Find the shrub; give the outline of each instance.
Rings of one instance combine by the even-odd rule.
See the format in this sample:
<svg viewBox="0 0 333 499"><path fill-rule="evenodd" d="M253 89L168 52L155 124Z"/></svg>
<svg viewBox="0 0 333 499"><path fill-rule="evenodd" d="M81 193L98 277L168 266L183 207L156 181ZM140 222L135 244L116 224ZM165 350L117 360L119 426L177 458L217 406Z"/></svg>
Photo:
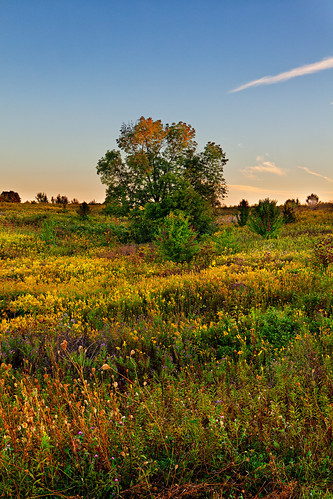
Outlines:
<svg viewBox="0 0 333 499"><path fill-rule="evenodd" d="M277 201L268 199L260 200L258 205L254 207L248 221L248 225L251 230L265 238L276 237L281 229L283 224L283 219L277 206Z"/></svg>
<svg viewBox="0 0 333 499"><path fill-rule="evenodd" d="M253 313L256 320L256 326L261 338L267 341L275 348L281 348L286 346L293 338L300 329L300 322L294 312L288 308L284 310L280 310L270 306L266 311L257 311Z"/></svg>
<svg viewBox="0 0 333 499"><path fill-rule="evenodd" d="M295 204L294 200L287 200L284 204L282 213L283 217L283 222L289 224L287 223L292 223L296 222Z"/></svg>
<svg viewBox="0 0 333 499"><path fill-rule="evenodd" d="M46 193L42 192L38 192L35 197L37 202L40 203L48 203L48 199Z"/></svg>
<svg viewBox="0 0 333 499"><path fill-rule="evenodd" d="M250 208L249 204L247 200L244 199L239 203L238 208L238 212L236 216L237 218L237 222L239 226L245 226L247 223L249 216L250 212Z"/></svg>
<svg viewBox="0 0 333 499"><path fill-rule="evenodd" d="M311 207L312 207L316 206L319 202L319 196L313 193L312 194L307 196L306 201L307 205Z"/></svg>
<svg viewBox="0 0 333 499"><path fill-rule="evenodd" d="M316 243L314 251L315 251L315 255L317 262L321 265L326 268L329 264L333 263L333 235L327 235L326 237L322 238Z"/></svg>
<svg viewBox="0 0 333 499"><path fill-rule="evenodd" d="M106 215L114 216L119 217L127 216L129 212L129 205L125 202L121 204L113 202L107 199L106 202L105 206L103 209L103 213Z"/></svg>
<svg viewBox="0 0 333 499"><path fill-rule="evenodd" d="M226 227L219 231L212 236L212 240L214 245L215 252L219 255L227 253L236 253L239 249L239 244L236 231L234 227Z"/></svg>
<svg viewBox="0 0 333 499"><path fill-rule="evenodd" d="M164 217L172 211L181 211L186 214L192 227L193 227L197 234L201 235L206 234L212 234L215 229L215 225L213 219L212 209L207 201L202 197L192 188L184 186L184 188L180 188L171 195L167 197L162 205L165 211L163 215Z"/></svg>
<svg viewBox="0 0 333 499"><path fill-rule="evenodd" d="M176 213L181 212L187 217L190 224L198 235L208 234L212 234L214 230L214 226L211 208L209 207L208 203L204 200L191 188L184 186L184 190L180 189L165 197L162 202L147 203L144 207L140 206L132 210L129 216L131 223L131 228L133 239L138 243L142 243L149 242L155 239L159 228L167 216L172 212Z"/></svg>
<svg viewBox="0 0 333 499"><path fill-rule="evenodd" d="M198 247L195 241L196 239L196 233L190 226L188 217L183 212L180 211L176 212L171 212L166 218L162 226L159 228L156 243L158 249L163 257L168 260L171 260L177 263L189 262L198 251Z"/></svg>
<svg viewBox="0 0 333 499"><path fill-rule="evenodd" d="M158 229L158 221L162 222L162 218L158 216L159 203L155 203L153 204L148 204L143 208L135 208L130 214L130 232L132 237L135 242L140 244L150 242L155 239Z"/></svg>
<svg viewBox="0 0 333 499"><path fill-rule="evenodd" d="M69 201L67 196L58 194L55 200L55 203L58 204L62 204L64 209L69 202Z"/></svg>
<svg viewBox="0 0 333 499"><path fill-rule="evenodd" d="M290 198L286 200L285 204L290 204L295 208L300 206L300 202L298 198L294 199L295 198L290 199Z"/></svg>
<svg viewBox="0 0 333 499"><path fill-rule="evenodd" d="M84 202L80 204L79 208L77 211L78 215L82 218L84 219L87 218L90 213L90 208L88 204L84 201Z"/></svg>

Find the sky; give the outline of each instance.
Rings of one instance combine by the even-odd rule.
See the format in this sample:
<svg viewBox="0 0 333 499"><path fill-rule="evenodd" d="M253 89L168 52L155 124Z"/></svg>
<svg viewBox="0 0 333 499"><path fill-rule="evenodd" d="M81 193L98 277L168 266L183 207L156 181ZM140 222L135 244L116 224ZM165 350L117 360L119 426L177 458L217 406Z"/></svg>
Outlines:
<svg viewBox="0 0 333 499"><path fill-rule="evenodd" d="M311 192L317 194L321 201L333 201L333 0L117 0L0 0L0 191L13 190L19 193L23 201L34 199L37 192L45 192L50 197L59 194L83 201L104 201L105 189L96 173L97 162L108 149L117 148L116 140L122 123L134 122L142 116L167 123L182 121L195 127L199 151L210 141L220 144L229 160L224 169L224 176L229 189L225 205L235 205L245 198L252 204L267 197L282 203L289 198L298 198L302 203Z"/></svg>

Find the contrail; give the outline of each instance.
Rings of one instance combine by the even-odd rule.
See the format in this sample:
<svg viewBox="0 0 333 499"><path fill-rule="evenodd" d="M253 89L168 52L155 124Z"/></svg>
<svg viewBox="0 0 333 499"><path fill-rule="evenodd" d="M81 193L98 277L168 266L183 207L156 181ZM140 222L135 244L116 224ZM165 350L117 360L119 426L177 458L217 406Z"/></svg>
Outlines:
<svg viewBox="0 0 333 499"><path fill-rule="evenodd" d="M302 169L308 173L308 174L316 176L321 178L329 182L333 182L333 179L330 178L321 174L311 171L309 168L300 166L298 168Z"/></svg>
<svg viewBox="0 0 333 499"><path fill-rule="evenodd" d="M273 76L266 76L262 78L255 80L240 86L230 91L230 93L238 92L245 89L256 86L272 84L289 80L296 77L314 73L327 69L333 68L333 56L328 58L322 60L322 61L295 68L289 71L281 73L277 75Z"/></svg>

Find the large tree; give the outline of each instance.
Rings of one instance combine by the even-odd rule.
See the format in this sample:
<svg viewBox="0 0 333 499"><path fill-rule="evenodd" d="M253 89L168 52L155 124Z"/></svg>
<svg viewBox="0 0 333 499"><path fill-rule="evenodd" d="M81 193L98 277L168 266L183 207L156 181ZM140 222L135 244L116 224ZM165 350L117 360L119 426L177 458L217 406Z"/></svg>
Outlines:
<svg viewBox="0 0 333 499"><path fill-rule="evenodd" d="M211 142L207 144L203 152L196 153L195 130L192 126L182 122L163 125L160 120L155 121L151 118L142 117L134 124L123 124L117 142L119 150L108 150L105 155L98 161L97 170L102 182L107 185L106 201L127 208L143 206L148 202L161 203L169 196L180 190L191 188L213 206L217 206L225 196L227 191L225 180L223 176L223 168L227 161L225 154L220 146Z"/></svg>

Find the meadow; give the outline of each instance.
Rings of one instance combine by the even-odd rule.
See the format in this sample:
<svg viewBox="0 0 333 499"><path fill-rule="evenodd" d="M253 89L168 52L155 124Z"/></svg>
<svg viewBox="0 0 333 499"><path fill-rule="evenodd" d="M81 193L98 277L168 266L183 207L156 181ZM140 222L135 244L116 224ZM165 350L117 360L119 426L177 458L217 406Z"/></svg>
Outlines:
<svg viewBox="0 0 333 499"><path fill-rule="evenodd" d="M86 218L78 215L76 206L2 203L0 207L0 324L1 345L0 388L0 497L31 498L254 498L333 498L333 265L314 249L319 241L333 233L333 206L298 207L296 222L284 225L277 239L265 239L234 223L233 209L221 209L215 234L201 243L201 249L190 263L173 263L162 258L153 244L133 244L126 221L105 215L102 206L94 205ZM333 254L331 246L322 250Z"/></svg>

